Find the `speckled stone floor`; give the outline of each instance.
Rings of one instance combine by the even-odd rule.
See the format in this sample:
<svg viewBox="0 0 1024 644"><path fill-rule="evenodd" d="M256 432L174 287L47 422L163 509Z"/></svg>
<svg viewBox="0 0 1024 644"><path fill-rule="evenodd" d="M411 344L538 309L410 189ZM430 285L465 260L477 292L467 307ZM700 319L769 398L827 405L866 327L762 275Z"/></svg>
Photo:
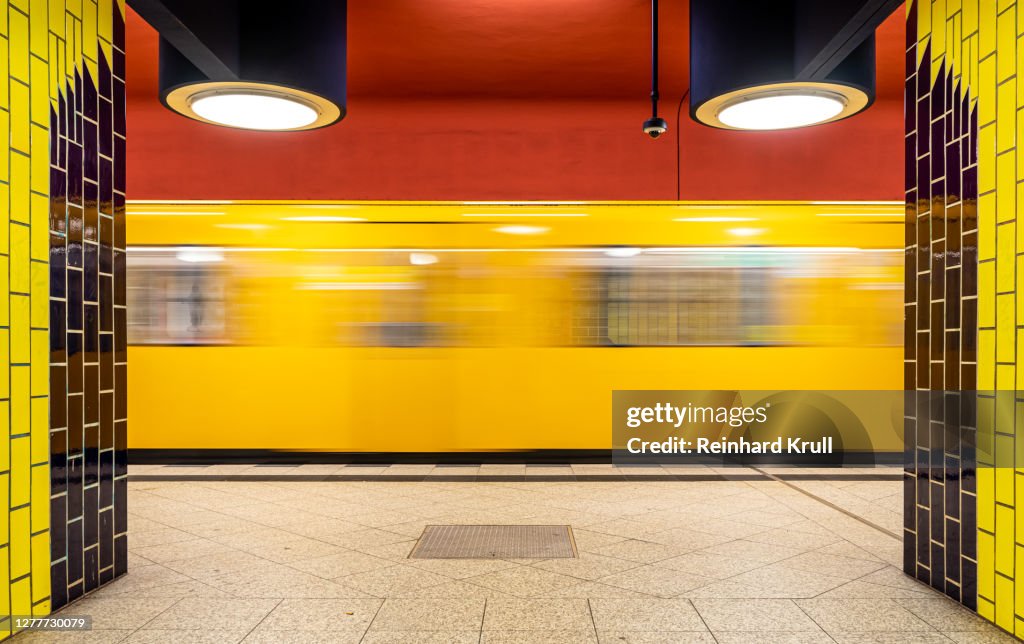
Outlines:
<svg viewBox="0 0 1024 644"><path fill-rule="evenodd" d="M365 481L137 480L130 484L130 559L128 575L61 611L68 615L92 615L95 628L87 633L22 633L17 642L85 642L408 643L719 643L1000 642L1014 639L900 572L900 481L845 478L789 481L753 477L748 480ZM580 557L572 560L419 560L406 558L426 524L532 524L571 524Z"/></svg>

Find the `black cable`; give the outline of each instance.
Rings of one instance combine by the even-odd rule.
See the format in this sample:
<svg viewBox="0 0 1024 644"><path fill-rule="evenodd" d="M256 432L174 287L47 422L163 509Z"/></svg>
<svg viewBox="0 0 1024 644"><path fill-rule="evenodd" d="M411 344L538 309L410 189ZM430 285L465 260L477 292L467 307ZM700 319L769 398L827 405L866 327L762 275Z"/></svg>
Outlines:
<svg viewBox="0 0 1024 644"><path fill-rule="evenodd" d="M657 118L657 106L659 98L658 85L658 21L658 0L652 0L652 89L651 93L652 107L652 118Z"/></svg>
<svg viewBox="0 0 1024 644"><path fill-rule="evenodd" d="M681 119L681 111L684 103L689 93L689 88L687 88L682 95L677 108L676 121L676 142L677 182L677 201L681 201L681 146L680 141Z"/></svg>

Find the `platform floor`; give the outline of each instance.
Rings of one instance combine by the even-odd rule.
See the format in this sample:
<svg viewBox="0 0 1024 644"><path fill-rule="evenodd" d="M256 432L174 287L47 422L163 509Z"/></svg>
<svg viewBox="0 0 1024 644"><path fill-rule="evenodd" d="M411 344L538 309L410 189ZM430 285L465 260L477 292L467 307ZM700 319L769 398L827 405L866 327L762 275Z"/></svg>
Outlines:
<svg viewBox="0 0 1024 644"><path fill-rule="evenodd" d="M70 615L92 614L95 630L75 636L37 633L18 636L18 642L247 643L594 643L636 644L717 643L1003 642L1015 640L900 571L900 482L891 476L782 480L755 476L740 480L476 481L136 480L130 483L130 559L128 575L62 611ZM568 524L572 526L580 558L552 560L411 560L406 557L426 524ZM135 479L148 471L131 467Z"/></svg>

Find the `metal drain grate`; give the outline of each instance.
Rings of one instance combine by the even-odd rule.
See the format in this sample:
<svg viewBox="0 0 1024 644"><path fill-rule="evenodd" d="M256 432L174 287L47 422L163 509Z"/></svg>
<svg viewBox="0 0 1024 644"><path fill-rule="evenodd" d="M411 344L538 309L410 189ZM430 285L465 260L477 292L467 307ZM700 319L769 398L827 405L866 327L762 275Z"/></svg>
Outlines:
<svg viewBox="0 0 1024 644"><path fill-rule="evenodd" d="M473 559L518 558L523 559L576 558L576 550L570 526L566 525L427 525L409 557L420 559Z"/></svg>

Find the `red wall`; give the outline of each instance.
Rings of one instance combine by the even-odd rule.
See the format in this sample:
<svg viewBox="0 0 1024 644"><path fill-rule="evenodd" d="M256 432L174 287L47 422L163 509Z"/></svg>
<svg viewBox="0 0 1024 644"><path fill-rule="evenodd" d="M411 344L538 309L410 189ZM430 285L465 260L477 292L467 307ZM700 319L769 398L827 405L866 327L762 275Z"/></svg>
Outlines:
<svg viewBox="0 0 1024 644"><path fill-rule="evenodd" d="M673 39L665 65L662 111L673 127L670 134L652 142L639 130L650 109L642 86L647 58L642 50L630 54L628 74L617 68L614 87L601 93L601 69L593 69L570 89L549 78L523 94L524 72L516 66L518 85L503 96L498 82L482 88L479 96L455 94L458 85L450 83L433 96L422 84L403 94L399 75L379 87L355 75L348 117L334 127L307 133L255 133L198 124L169 112L157 102L155 82L155 33L136 16L129 15L128 190L129 198L198 199L553 200L626 200L675 199L677 186L676 106L685 83L686 62L678 33ZM902 13L898 10L879 32L879 101L866 112L843 122L803 130L769 133L740 133L715 130L690 122L684 108L681 136L681 198L708 200L893 200L903 198ZM382 16L359 17L359 2L350 5L350 67L357 66L370 41L360 23L377 24ZM630 38L642 48L644 2L629 4L641 25ZM458 73L479 75L480 69L435 68L439 79ZM635 79L637 87L623 88L624 79ZM493 62L495 75L503 73L499 62ZM414 68L403 72L413 78L420 72ZM686 6L667 5L679 14Z"/></svg>

